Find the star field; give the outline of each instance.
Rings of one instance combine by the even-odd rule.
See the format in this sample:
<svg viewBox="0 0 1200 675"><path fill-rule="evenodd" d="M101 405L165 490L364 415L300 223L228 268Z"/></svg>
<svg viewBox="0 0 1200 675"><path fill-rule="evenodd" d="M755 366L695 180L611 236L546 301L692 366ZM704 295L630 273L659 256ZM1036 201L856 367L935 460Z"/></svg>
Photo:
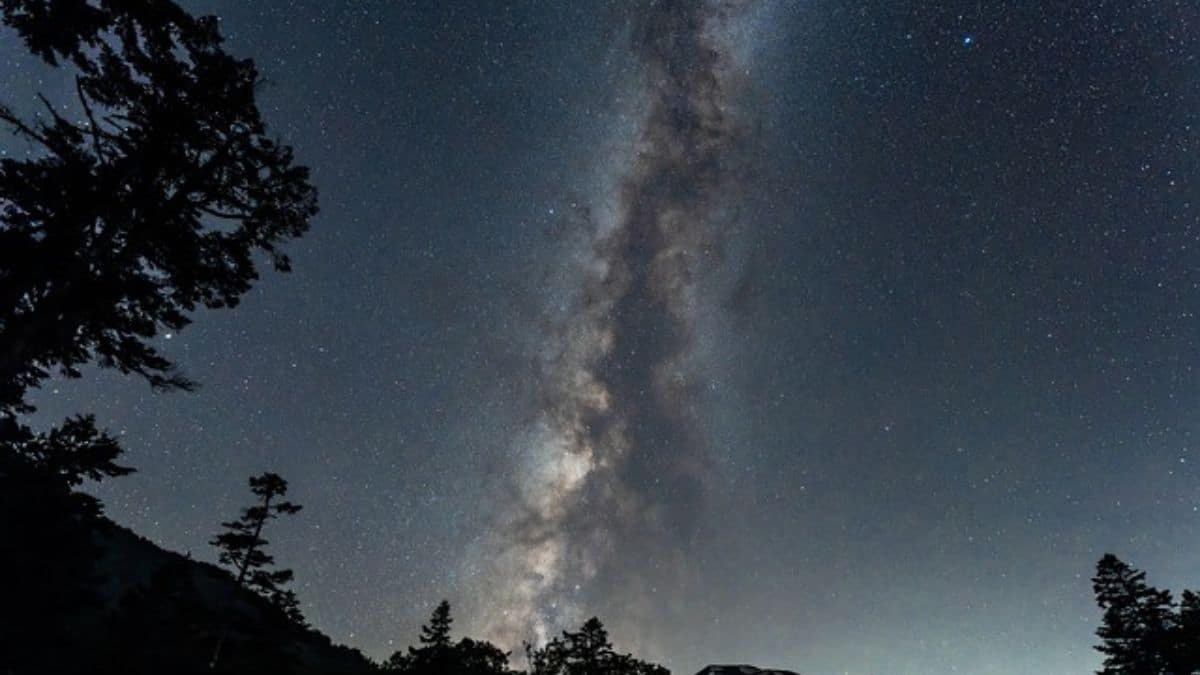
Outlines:
<svg viewBox="0 0 1200 675"><path fill-rule="evenodd" d="M207 541L244 501L245 477L267 469L283 474L304 511L271 534L276 559L295 570L301 606L314 626L378 659L409 643L437 600L450 599L460 629L511 635L597 613L622 645L688 674L713 661L789 668L807 673L1086 673L1097 667L1090 579L1097 558L1111 550L1167 588L1196 587L1200 558L1200 322L1200 8L1194 2L965 2L751 3L722 12L669 12L646 3L242 2L194 0L186 8L218 15L231 52L255 58L267 81L259 95L265 118L312 169L323 207L309 234L289 247L295 272L267 275L234 311L206 312L161 345L201 387L193 394L156 394L138 380L93 371L35 394L46 421L86 408L121 436L136 474L96 487L111 518L167 547L215 560ZM64 100L72 86L37 66L13 40L0 39L0 89L6 102L33 114L36 90ZM523 546L528 523L549 525L561 556ZM680 109L702 121L708 146L672 125ZM626 273L625 284L598 283L599 270ZM543 580L518 589L533 564ZM28 151L6 137L0 152ZM679 268L661 261L684 250Z"/></svg>

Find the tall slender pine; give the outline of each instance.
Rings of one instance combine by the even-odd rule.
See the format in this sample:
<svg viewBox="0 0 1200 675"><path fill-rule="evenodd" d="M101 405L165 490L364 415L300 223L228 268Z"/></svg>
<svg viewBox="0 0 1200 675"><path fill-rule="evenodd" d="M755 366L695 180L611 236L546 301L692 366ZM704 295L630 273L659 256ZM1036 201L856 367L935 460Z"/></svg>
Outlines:
<svg viewBox="0 0 1200 675"><path fill-rule="evenodd" d="M246 588L265 598L298 624L304 623L294 592L283 587L294 578L291 569L270 569L275 559L264 550L268 542L262 535L266 523L282 515L296 514L302 507L291 502L278 500L287 494L287 482L276 474L267 472L249 479L250 491L260 499L258 503L244 509L239 519L221 524L226 530L218 534L210 543L220 550L219 561L237 571L236 586ZM227 636L226 629L217 643L210 666L214 668L218 665L223 645Z"/></svg>

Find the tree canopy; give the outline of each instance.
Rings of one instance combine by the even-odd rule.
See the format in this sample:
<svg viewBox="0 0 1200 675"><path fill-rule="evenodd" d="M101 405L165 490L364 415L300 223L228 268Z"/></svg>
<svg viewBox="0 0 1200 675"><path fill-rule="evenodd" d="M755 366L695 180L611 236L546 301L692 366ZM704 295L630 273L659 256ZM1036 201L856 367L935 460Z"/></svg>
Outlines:
<svg viewBox="0 0 1200 675"><path fill-rule="evenodd" d="M385 671L410 675L512 675L508 662L508 654L490 643L466 638L454 642L451 637L452 620L449 603L443 600L434 610L428 623L421 626L418 647L409 647L407 652L397 651L382 664Z"/></svg>
<svg viewBox="0 0 1200 675"><path fill-rule="evenodd" d="M1096 631L1102 642L1095 648L1105 656L1100 675L1192 675L1200 671L1200 601L1192 591L1184 591L1180 603L1176 605L1169 591L1160 590L1146 583L1146 574L1108 553L1099 561L1093 583L1096 600L1103 613L1102 625Z"/></svg>
<svg viewBox="0 0 1200 675"><path fill-rule="evenodd" d="M526 647L529 666L529 675L670 675L665 667L637 659L631 655L616 652L603 625L598 618L592 617L576 632L564 631L561 637L552 640L540 648Z"/></svg>
<svg viewBox="0 0 1200 675"><path fill-rule="evenodd" d="M73 114L43 98L44 112L25 120L8 106L0 106L0 122L34 147L29 156L0 158L0 412L26 409L25 392L55 372L73 378L86 361L142 376L158 387L179 388L190 384L149 341L161 331L183 329L195 308L234 306L258 275L253 253L264 253L278 270L290 269L279 244L304 233L318 206L306 167L294 165L292 149L269 137L254 98L260 78L252 61L225 53L215 17L193 17L169 0L129 2L114 0L0 0L3 19L40 59L73 73L77 98Z"/></svg>

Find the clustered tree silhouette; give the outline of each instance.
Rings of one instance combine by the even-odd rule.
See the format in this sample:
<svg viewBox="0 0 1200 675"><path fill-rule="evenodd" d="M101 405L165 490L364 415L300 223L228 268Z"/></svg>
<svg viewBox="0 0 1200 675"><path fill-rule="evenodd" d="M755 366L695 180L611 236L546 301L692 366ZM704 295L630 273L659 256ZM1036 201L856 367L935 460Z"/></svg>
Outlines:
<svg viewBox="0 0 1200 675"><path fill-rule="evenodd" d="M1184 591L1177 605L1169 592L1146 584L1145 573L1130 566L1111 554L1107 554L1099 561L1093 583L1097 603L1103 611L1102 626L1096 631L1102 642L1096 648L1106 656L1100 675L1193 675L1200 672L1200 596L1191 591Z"/></svg>
<svg viewBox="0 0 1200 675"><path fill-rule="evenodd" d="M449 602L443 600L435 609L428 624L422 626L419 638L420 647L409 647L407 653L397 650L383 665L383 669L388 672L402 673L406 675L508 675L513 672L508 666L508 654L490 643L463 638L456 643L452 641L450 634L452 621Z"/></svg>
<svg viewBox="0 0 1200 675"><path fill-rule="evenodd" d="M384 671L409 675L516 675L520 672L510 669L506 652L487 642L464 638L455 643L451 638L450 631L452 623L449 603L443 600L435 609L428 624L422 626L418 647L409 647L407 651L396 651L383 665ZM540 647L526 645L526 656L529 667L526 675L670 675L666 668L639 660L630 655L615 652L605 629L599 619L591 618L576 632L567 632Z"/></svg>
<svg viewBox="0 0 1200 675"><path fill-rule="evenodd" d="M43 432L30 427L28 393L52 376L78 378L85 363L141 376L158 389L189 389L191 384L151 342L160 332L182 330L194 308L233 307L258 276L255 254L265 255L275 268L286 271L290 265L278 246L304 232L316 210L316 194L305 168L294 164L291 149L269 137L254 100L258 77L254 64L225 53L215 17L193 17L169 0L0 0L0 18L36 57L73 79L76 98L70 105L44 99L41 112L25 115L0 104L0 126L9 128L28 153L12 152L0 159L0 575L17 583L0 608L0 652L17 673L32 666L16 655L54 651L80 608L97 602L91 525L102 510L98 500L75 490L84 481L120 476L131 470L116 463L121 447L86 414Z"/></svg>
<svg viewBox="0 0 1200 675"><path fill-rule="evenodd" d="M576 632L564 631L561 637L552 640L540 648L526 647L530 675L670 675L665 667L636 659L632 655L615 652L609 639L607 632L598 618L592 617Z"/></svg>

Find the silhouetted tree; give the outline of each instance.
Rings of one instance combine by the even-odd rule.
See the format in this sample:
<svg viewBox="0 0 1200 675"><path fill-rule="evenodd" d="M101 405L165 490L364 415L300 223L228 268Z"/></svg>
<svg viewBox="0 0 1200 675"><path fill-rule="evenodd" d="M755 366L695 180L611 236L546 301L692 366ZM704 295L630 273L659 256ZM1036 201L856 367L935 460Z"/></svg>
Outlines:
<svg viewBox="0 0 1200 675"><path fill-rule="evenodd" d="M149 341L162 330L177 331L189 323L187 314L198 306L234 306L258 275L252 253L262 250L281 271L290 267L277 245L304 232L317 207L307 168L294 166L291 149L268 137L253 96L259 80L254 63L225 54L215 17L193 17L169 0L0 0L4 20L36 55L52 66L68 64L75 70L76 112L71 118L47 101L43 115L29 121L0 105L0 120L37 150L31 158L0 158L0 408L8 412L25 407L24 393L54 372L74 378L85 361L143 376L158 388L189 386Z"/></svg>
<svg viewBox="0 0 1200 675"><path fill-rule="evenodd" d="M1102 624L1097 633L1103 642L1095 648L1106 656L1101 675L1155 675L1183 673L1178 663L1179 624L1169 591L1161 591L1145 583L1145 574L1128 565L1110 553L1099 561L1093 587L1098 605L1104 612Z"/></svg>
<svg viewBox="0 0 1200 675"><path fill-rule="evenodd" d="M6 664L20 672L36 663L40 672L55 672L45 661L55 659L72 632L71 621L83 607L100 608L102 599L97 591L100 581L93 568L97 550L92 540L91 522L102 513L98 499L74 489L86 481L127 474L131 470L116 463L120 449L115 439L96 430L92 417L73 417L60 426L45 433L21 435L0 454L0 569L9 581L0 606L0 654L6 655Z"/></svg>
<svg viewBox="0 0 1200 675"><path fill-rule="evenodd" d="M606 630L598 618L592 617L576 633L564 631L560 638L555 638L538 650L527 644L526 651L530 675L669 675L669 670L662 666L639 660L628 654L622 654L614 651Z"/></svg>
<svg viewBox="0 0 1200 675"><path fill-rule="evenodd" d="M85 362L142 376L157 388L188 388L190 384L150 342L161 332L181 330L196 307L232 307L258 276L254 252L264 252L278 270L289 266L278 245L305 232L317 202L305 168L293 165L291 149L268 137L253 97L259 79L253 63L224 53L215 17L194 18L168 0L0 0L0 18L37 58L74 76L75 101L67 106L42 99L43 111L28 117L0 103L0 122L31 150L0 157L0 577L14 581L0 606L0 648L8 667L22 673L43 649L58 650L57 633L70 630L69 621L95 594L90 523L101 512L98 500L74 491L82 480L97 480L130 472L115 462L121 448L87 416L72 418L56 429L37 433L21 417L33 410L25 395L51 376L78 377Z"/></svg>
<svg viewBox="0 0 1200 675"><path fill-rule="evenodd" d="M508 675L512 673L508 666L508 654L490 643L464 638L456 643L452 642L450 633L452 622L449 603L443 600L435 609L428 624L422 625L419 639L421 647L409 647L407 652L396 651L383 665L384 671L414 675Z"/></svg>
<svg viewBox="0 0 1200 675"><path fill-rule="evenodd" d="M1190 675L1200 672L1200 596L1190 590L1183 590L1179 606L1177 623L1177 633L1174 648L1174 662L1178 671Z"/></svg>
<svg viewBox="0 0 1200 675"><path fill-rule="evenodd" d="M429 624L422 625L419 639L422 644L435 649L445 649L451 647L450 633L453 620L450 614L450 606L447 600L442 600L431 615Z"/></svg>
<svg viewBox="0 0 1200 675"><path fill-rule="evenodd" d="M455 647L458 665L458 672L464 675L506 675L514 672L509 669L508 653L486 641L478 641L464 637L459 641Z"/></svg>
<svg viewBox="0 0 1200 675"><path fill-rule="evenodd" d="M244 509L239 520L222 523L226 531L219 534L210 542L220 550L219 561L230 566L237 572L236 584L247 588L272 602L297 621L302 621L294 595L282 587L293 579L293 572L288 569L269 570L275 559L264 550L269 542L262 535L266 522L281 516L298 513L302 507L289 501L275 501L287 494L287 482L278 475L268 472L249 479L250 491L260 499L259 503Z"/></svg>
<svg viewBox="0 0 1200 675"><path fill-rule="evenodd" d="M262 535L266 523L282 515L290 515L299 512L302 506L286 501L277 501L287 494L287 482L278 475L268 472L249 479L250 491L259 498L259 502L244 509L239 520L222 523L226 531L219 533L210 543L218 548L220 562L233 568L237 573L235 585L249 589L267 600L297 624L305 623L294 592L283 587L294 578L291 569L269 569L274 563L274 558L265 551L268 542ZM222 639L218 643L212 661L214 666L219 662Z"/></svg>

